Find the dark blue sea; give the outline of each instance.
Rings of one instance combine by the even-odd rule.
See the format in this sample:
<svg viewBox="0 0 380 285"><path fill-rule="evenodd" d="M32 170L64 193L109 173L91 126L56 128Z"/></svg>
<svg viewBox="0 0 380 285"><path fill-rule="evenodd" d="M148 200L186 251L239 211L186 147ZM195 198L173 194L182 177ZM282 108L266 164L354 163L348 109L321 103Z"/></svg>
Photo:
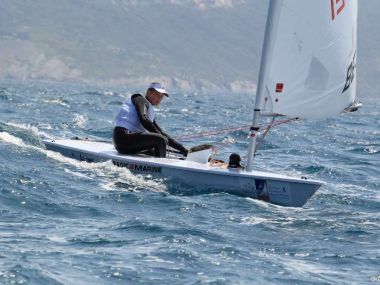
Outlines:
<svg viewBox="0 0 380 285"><path fill-rule="evenodd" d="M109 140L112 134L113 120L124 99L135 90L114 87L104 88L86 85L25 81L0 81L0 284L380 284L380 103L374 99L364 99L361 111L324 120L295 122L273 128L262 145L255 162L257 169L299 176L304 175L327 183L301 208L287 208L224 193L197 192L192 194L178 186L168 186L162 181L151 177L134 175L124 168L119 168L109 163L92 164L73 160L43 149L42 139L85 137ZM157 110L157 120L164 129L174 137L242 126L251 123L254 98L246 95L191 93L175 93L169 99L164 100ZM247 153L247 131L234 131L229 133L201 137L183 142L187 147L208 141L218 147L217 158L224 159L232 152Z"/></svg>

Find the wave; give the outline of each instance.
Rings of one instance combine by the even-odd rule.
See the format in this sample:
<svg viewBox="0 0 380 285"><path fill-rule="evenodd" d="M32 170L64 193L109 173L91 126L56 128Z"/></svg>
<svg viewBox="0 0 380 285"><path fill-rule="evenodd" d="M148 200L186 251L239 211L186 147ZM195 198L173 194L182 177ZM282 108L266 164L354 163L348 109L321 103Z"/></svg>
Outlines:
<svg viewBox="0 0 380 285"><path fill-rule="evenodd" d="M70 108L70 105L68 101L63 99L59 99L60 98L56 99L50 99L42 100L42 102L50 104L62 106L68 108Z"/></svg>
<svg viewBox="0 0 380 285"><path fill-rule="evenodd" d="M158 179L151 179L151 177L147 177L140 175L134 175L129 170L115 166L111 161L99 163L90 163L66 157L56 152L45 149L39 146L30 145L26 143L20 138L12 135L6 132L0 132L0 141L22 148L38 152L44 154L49 158L64 164L67 164L81 170L78 172L66 169L64 171L75 175L81 178L93 180L98 180L99 186L105 190L124 191L136 191L147 188L154 191L163 192L167 190L167 187ZM81 171L90 171L90 173L84 173Z"/></svg>
<svg viewBox="0 0 380 285"><path fill-rule="evenodd" d="M79 114L75 113L77 114L74 114L73 120L74 126L76 126L80 128L84 128L86 126L88 119L87 120L86 116Z"/></svg>
<svg viewBox="0 0 380 285"><path fill-rule="evenodd" d="M25 131L32 134L34 136L40 138L53 139L53 137L48 133L41 130L42 129L48 130L52 130L53 128L50 124L44 123L30 124L26 124L14 123L10 122L8 123L4 123L4 124L13 128L12 130L16 129Z"/></svg>

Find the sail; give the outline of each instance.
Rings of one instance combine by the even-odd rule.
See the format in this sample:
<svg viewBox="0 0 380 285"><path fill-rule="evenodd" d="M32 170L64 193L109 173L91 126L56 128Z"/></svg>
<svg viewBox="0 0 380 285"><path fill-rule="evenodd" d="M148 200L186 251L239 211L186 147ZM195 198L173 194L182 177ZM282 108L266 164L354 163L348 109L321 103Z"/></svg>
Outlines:
<svg viewBox="0 0 380 285"><path fill-rule="evenodd" d="M357 0L283 0L277 9L281 9L274 41L273 54L269 64L269 73L265 83L264 100L262 100L262 109L272 113L303 118L323 118L338 114L354 102L356 94L357 27L357 15L358 5Z"/></svg>

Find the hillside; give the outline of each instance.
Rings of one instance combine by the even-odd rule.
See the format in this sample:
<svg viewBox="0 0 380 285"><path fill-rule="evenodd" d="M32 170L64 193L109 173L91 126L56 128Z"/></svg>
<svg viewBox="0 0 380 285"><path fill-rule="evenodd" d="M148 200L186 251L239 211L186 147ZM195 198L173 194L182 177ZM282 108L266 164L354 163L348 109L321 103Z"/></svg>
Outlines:
<svg viewBox="0 0 380 285"><path fill-rule="evenodd" d="M101 0L3 0L0 4L0 78L31 79L41 79L84 82L95 84L125 84L132 87L138 87L153 79L161 79L174 89L189 90L227 90L242 92L253 90L257 77L268 1L190 0ZM380 22L376 11L380 8L380 2L374 0L360 1L359 46L359 78L362 82L363 93L373 93L379 86L378 79L380 74L379 37Z"/></svg>

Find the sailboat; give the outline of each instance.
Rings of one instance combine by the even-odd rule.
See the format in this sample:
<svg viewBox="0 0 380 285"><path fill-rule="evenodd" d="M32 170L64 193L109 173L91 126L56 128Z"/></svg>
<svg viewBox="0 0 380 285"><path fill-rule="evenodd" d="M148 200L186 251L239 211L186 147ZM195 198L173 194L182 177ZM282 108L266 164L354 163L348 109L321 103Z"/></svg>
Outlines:
<svg viewBox="0 0 380 285"><path fill-rule="evenodd" d="M121 155L116 151L111 143L82 139L43 140L46 148L69 157L90 162L112 161L114 165L126 168L134 173L141 173L162 177L166 180L174 180L191 186L216 189L230 193L262 200L279 205L293 207L302 207L324 183L304 177L292 177L287 175L256 171L254 161L259 135L261 131L259 123L263 115L275 117L283 116L307 119L321 119L336 115L348 110L357 110L356 99L357 22L358 0L271 0L269 6L257 89L247 157L247 164L244 169L209 163L210 149L205 149L191 153L185 159L176 157L159 158L142 155Z"/></svg>

